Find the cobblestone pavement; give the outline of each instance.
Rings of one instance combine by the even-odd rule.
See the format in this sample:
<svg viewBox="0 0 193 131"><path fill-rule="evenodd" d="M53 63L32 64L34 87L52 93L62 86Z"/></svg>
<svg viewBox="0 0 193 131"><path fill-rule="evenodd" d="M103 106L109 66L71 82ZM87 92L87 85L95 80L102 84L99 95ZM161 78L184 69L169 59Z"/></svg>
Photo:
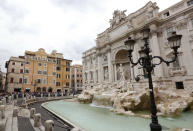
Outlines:
<svg viewBox="0 0 193 131"><path fill-rule="evenodd" d="M41 106L42 102L37 102L39 103L35 103L31 105L29 105L29 108L36 108L36 113L41 113L42 124L44 125L46 119L47 120L53 120L54 122L54 131L70 131L71 128L69 127L62 121L47 111L43 108Z"/></svg>
<svg viewBox="0 0 193 131"><path fill-rule="evenodd" d="M33 128L29 119L30 118L22 117L18 117L18 131L34 131L34 128Z"/></svg>

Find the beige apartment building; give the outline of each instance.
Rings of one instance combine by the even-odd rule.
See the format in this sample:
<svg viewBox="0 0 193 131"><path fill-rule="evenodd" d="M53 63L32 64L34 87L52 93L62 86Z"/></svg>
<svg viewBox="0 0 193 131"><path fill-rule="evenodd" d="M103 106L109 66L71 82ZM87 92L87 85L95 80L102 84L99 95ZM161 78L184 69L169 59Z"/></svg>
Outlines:
<svg viewBox="0 0 193 131"><path fill-rule="evenodd" d="M78 92L82 91L82 87L83 85L82 80L83 82L82 77L82 65L81 65L76 64L75 66L74 64L71 68L71 87L73 91Z"/></svg>
<svg viewBox="0 0 193 131"><path fill-rule="evenodd" d="M63 58L63 54L62 53L58 53L54 50L51 54L46 53L44 49L42 48L41 48L37 51L25 51L25 55L23 57L23 70L25 70L21 73L23 78L21 87L21 91L24 92L63 92L68 93L70 90L70 67L72 60L68 60ZM9 90L10 87L8 87L9 92L13 92L15 90ZM10 71L10 67L6 67L9 69ZM16 87L11 87L14 88Z"/></svg>
<svg viewBox="0 0 193 131"><path fill-rule="evenodd" d="M12 57L8 60L10 61L7 61L5 67L6 65L7 71L6 82L5 87L7 91L11 93L12 92L18 92L22 91L23 87L23 83L24 71L24 67L25 61L24 57Z"/></svg>
<svg viewBox="0 0 193 131"><path fill-rule="evenodd" d="M5 90L5 85L6 77L6 73L5 73L0 70L0 92Z"/></svg>

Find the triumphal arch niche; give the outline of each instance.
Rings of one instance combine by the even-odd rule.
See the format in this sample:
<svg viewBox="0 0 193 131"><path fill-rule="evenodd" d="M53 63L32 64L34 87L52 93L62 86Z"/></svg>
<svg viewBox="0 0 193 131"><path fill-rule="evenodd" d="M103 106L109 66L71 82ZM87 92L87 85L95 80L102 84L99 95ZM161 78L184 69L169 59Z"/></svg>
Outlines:
<svg viewBox="0 0 193 131"><path fill-rule="evenodd" d="M114 60L115 76L115 81L120 80L130 80L131 78L131 68L130 63L128 59L128 54L127 50L123 49L122 49L118 51L115 56Z"/></svg>

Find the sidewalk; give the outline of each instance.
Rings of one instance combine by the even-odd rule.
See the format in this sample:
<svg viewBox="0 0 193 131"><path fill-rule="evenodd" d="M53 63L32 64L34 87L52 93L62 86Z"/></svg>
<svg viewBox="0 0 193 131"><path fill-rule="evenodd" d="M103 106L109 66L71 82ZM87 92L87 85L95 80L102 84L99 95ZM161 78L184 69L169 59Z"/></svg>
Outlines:
<svg viewBox="0 0 193 131"><path fill-rule="evenodd" d="M62 121L50 113L45 110L45 109L41 107L41 104L44 102L37 102L39 103L34 103L34 104L29 106L29 108L36 108L36 113L41 113L42 124L44 125L45 120L53 120L54 122L54 131L69 131L72 129L69 127Z"/></svg>

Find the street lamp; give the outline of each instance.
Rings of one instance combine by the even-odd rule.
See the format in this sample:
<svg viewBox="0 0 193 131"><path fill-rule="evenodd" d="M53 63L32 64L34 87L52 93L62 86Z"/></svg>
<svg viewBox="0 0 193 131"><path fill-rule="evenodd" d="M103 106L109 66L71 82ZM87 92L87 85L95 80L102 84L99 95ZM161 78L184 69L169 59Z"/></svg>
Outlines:
<svg viewBox="0 0 193 131"><path fill-rule="evenodd" d="M174 51L173 53L175 57L172 60L168 61L159 56L155 56L151 57L150 54L149 41L150 29L148 28L146 28L142 30L143 35L144 47L143 49L139 51L140 57L137 61L138 62L134 62L132 58L132 53L134 49L135 40L131 39L131 37L127 38L129 39L125 41L125 45L128 51L128 56L130 61L133 66L131 67L133 67L139 64L139 65L148 73L143 76L146 76L148 78L150 97L150 103L151 117L152 121L150 125L150 127L151 131L160 131L162 130L161 126L158 122L156 105L155 104L154 94L153 90L152 77L151 73L152 73L154 67L161 64L163 62L167 64L168 67L169 65L169 64L176 61L178 53L178 51L177 51L181 44L181 41L182 35L177 35L176 32L173 32L171 36L167 39L170 47ZM157 59L160 61L157 63L153 63L153 59ZM138 79L137 79L138 81L140 80Z"/></svg>

